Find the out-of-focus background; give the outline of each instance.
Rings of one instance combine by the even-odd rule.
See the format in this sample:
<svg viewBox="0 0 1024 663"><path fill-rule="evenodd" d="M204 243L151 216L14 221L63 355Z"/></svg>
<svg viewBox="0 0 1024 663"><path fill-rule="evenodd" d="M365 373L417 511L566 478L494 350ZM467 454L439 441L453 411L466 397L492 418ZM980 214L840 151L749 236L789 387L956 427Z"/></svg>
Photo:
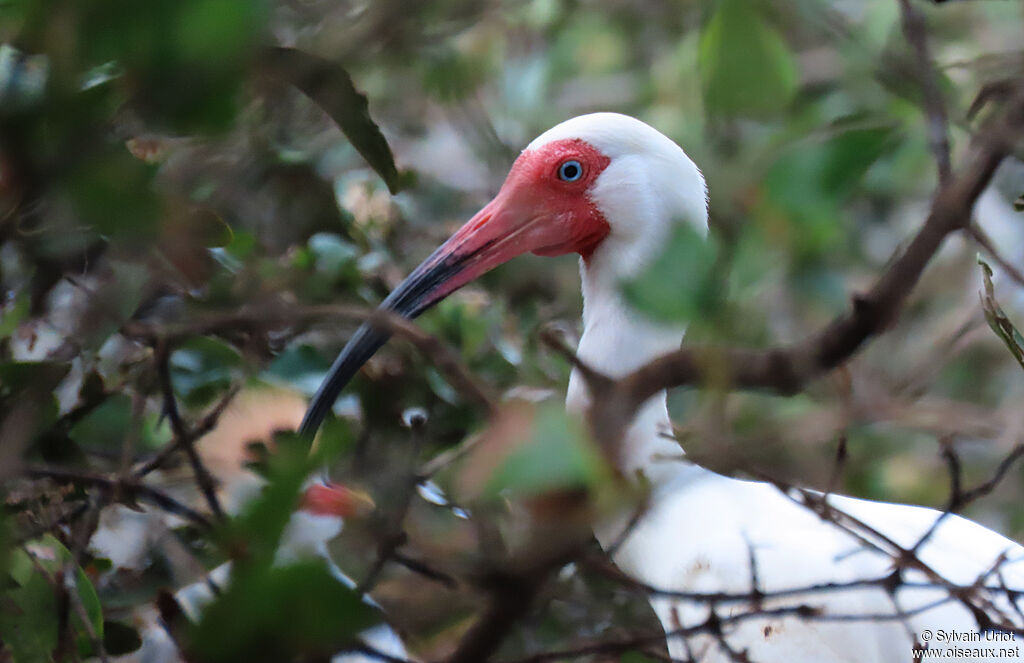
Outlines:
<svg viewBox="0 0 1024 663"><path fill-rule="evenodd" d="M219 535L126 492L116 481L136 475L209 515L182 454L152 465L176 438L166 384L189 432L218 425L198 446L230 512L255 493L243 465L261 459L275 429L292 429L330 362L359 321L344 307L371 307L496 191L515 156L537 133L576 114L607 109L637 116L677 141L700 166L708 181L716 258L680 244L628 291L651 316L688 321L692 340L755 347L797 342L840 313L923 221L937 180L917 61L904 32L898 0L716 0L467 2L147 0L0 0L0 475L7 507L0 515L0 661L96 656L99 639L111 653L140 659L136 636L152 625L156 591L184 585L260 536L260 523ZM669 396L679 438L689 454L723 472L774 476L821 488L829 486L839 445L846 444L838 488L856 496L942 507L950 494L945 447L957 450L966 487L986 481L1024 433L1023 366L985 320L981 259L992 266L995 297L1011 320L1024 320L1024 289L976 241L957 235L942 249L894 327L842 369L789 398L685 388ZM338 476L375 496L383 516L350 525L333 547L344 570L358 580L372 573L378 596L419 657L443 656L469 624L479 600L392 562L373 572L382 532L409 536L408 555L456 576L482 554L474 546L493 505L468 513L450 503L459 479L445 470L417 491L398 526L386 516L406 510L408 469L462 443L486 424L486 412L447 380L431 357L398 340L375 357L340 399L329 431ZM498 393L559 402L568 377L568 363L540 341L540 327L555 322L571 336L580 328L577 259L528 257L507 264L441 303L418 323L456 350L475 377ZM1000 85L1024 73L1022 6L1010 1L915 2L937 68L955 166L988 107L968 113L980 92L997 99ZM655 627L643 597L570 569L503 650L510 658L589 636ZM1024 164L1011 158L979 201L975 220L1004 260L1024 270ZM1018 540L1024 537L1024 472L1014 466L990 495L970 505L967 515ZM55 572L78 569L78 599L56 590ZM241 388L219 422L216 412Z"/></svg>

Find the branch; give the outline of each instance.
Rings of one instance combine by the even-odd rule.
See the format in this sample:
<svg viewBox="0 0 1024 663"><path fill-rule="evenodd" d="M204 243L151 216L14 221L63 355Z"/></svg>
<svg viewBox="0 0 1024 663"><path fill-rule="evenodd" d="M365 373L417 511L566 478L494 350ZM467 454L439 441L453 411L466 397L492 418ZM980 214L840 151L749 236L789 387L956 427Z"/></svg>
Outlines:
<svg viewBox="0 0 1024 663"><path fill-rule="evenodd" d="M98 473L33 464L25 464L22 470L25 475L32 478L48 478L56 481L84 485L98 486L130 499L139 498L150 502L173 514L181 516L204 528L213 526L206 517L167 494L153 487L135 480L109 477Z"/></svg>
<svg viewBox="0 0 1024 663"><path fill-rule="evenodd" d="M488 575L485 580L490 593L488 605L480 617L467 631L445 663L482 663L490 659L504 640L528 613L536 597L552 574L567 563L579 558L592 536L588 521L578 509L571 508L557 521L547 522L545 526L535 526L521 552L513 557L506 567Z"/></svg>
<svg viewBox="0 0 1024 663"><path fill-rule="evenodd" d="M936 160L939 182L944 184L951 177L952 171L948 133L948 121L936 71L933 65L927 38L927 27L923 15L913 7L910 0L899 0L901 12L901 25L906 39L914 51L919 83L921 88L923 103L925 109L930 147Z"/></svg>
<svg viewBox="0 0 1024 663"><path fill-rule="evenodd" d="M180 415L170 375L170 346L163 340L155 346L155 358L160 386L163 396L164 412L168 419L175 437L174 445L184 451L195 476L196 481L212 512L219 519L223 518L224 514L216 494L215 480L204 464L194 445L198 437L195 431L189 429Z"/></svg>
<svg viewBox="0 0 1024 663"><path fill-rule="evenodd" d="M331 320L367 321L409 342L431 360L461 394L490 410L497 401L496 397L460 360L457 353L439 339L424 331L414 323L396 314L358 306L331 305L327 306L275 306L253 307L236 311L209 314L178 324L157 326L133 320L121 327L126 336L143 339L153 345L161 341L173 342L192 336L244 331L263 331L294 327L304 327L316 322Z"/></svg>

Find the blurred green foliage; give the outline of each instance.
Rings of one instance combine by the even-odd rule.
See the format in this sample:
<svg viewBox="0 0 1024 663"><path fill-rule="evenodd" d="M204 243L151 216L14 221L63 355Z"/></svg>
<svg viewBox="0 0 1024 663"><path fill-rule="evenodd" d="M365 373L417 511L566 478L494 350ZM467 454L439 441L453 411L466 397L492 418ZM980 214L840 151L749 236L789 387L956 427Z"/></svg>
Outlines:
<svg viewBox="0 0 1024 663"><path fill-rule="evenodd" d="M721 301L721 291L716 285L717 276L715 270L718 256L717 243L714 237L707 238L689 224L676 224L659 257L641 276L623 283L623 290L627 301L637 309L653 319L665 322L692 322L697 319L713 317L715 309Z"/></svg>
<svg viewBox="0 0 1024 663"><path fill-rule="evenodd" d="M581 423L568 415L562 407L552 403L541 407L534 413L530 429L520 431L523 438L517 447L512 449L487 482L485 493L492 498L502 494L524 497L542 495L553 490L596 489L609 481L612 471Z"/></svg>
<svg viewBox="0 0 1024 663"><path fill-rule="evenodd" d="M701 33L699 62L704 93L704 102L708 112L725 116L753 116L778 112L785 108L797 88L798 72L793 56L784 39L759 13L761 3L747 0L720 0L713 9L713 13Z"/></svg>

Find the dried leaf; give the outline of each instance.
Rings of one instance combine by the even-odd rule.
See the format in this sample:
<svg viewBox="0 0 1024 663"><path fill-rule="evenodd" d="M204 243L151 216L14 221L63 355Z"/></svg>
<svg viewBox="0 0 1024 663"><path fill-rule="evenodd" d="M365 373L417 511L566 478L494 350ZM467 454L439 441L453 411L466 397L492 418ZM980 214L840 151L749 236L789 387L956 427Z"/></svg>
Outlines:
<svg viewBox="0 0 1024 663"><path fill-rule="evenodd" d="M984 292L980 294L981 301L986 319L994 332L999 336L1024 370L1024 338L1007 316L994 297L994 289L992 281L993 272L989 265L979 256L977 260L983 271L984 285Z"/></svg>
<svg viewBox="0 0 1024 663"><path fill-rule="evenodd" d="M264 59L273 75L293 85L319 105L334 121L356 149L382 178L392 193L396 193L402 189L406 179L397 169L391 149L379 128L369 116L367 98L356 89L348 72L339 64L293 48L275 47L266 50Z"/></svg>

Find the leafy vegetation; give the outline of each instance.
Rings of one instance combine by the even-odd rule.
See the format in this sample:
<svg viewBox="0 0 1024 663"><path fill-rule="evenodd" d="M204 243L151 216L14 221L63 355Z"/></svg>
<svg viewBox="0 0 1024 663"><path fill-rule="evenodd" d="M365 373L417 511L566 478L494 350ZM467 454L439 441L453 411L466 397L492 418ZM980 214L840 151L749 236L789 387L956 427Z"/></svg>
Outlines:
<svg viewBox="0 0 1024 663"><path fill-rule="evenodd" d="M845 2L725 0L579 3L571 0L402 2L167 0L0 0L0 577L0 661L28 662L137 655L162 590L179 588L228 559L243 569L198 623L179 633L195 660L320 660L381 618L320 564L273 565L274 552L308 474L329 458L336 475L373 493L379 510L331 545L343 569L369 585L418 658L433 661L449 653L495 580L476 571L518 544L517 509L550 491L574 492L609 483L612 473L581 427L559 409L571 366L540 340L540 329L552 321L578 331L577 260L525 257L496 270L427 313L418 325L444 343L489 392L542 401L508 438L526 443L486 462L470 454L437 467L429 460L468 446L492 415L460 389L432 356L399 337L379 354L343 394L311 460L304 442L272 431L297 425L288 398L309 398L360 317L496 191L516 154L534 135L575 114L606 109L636 115L680 142L710 183L711 242L686 229L666 240L666 254L623 288L627 299L654 319L687 322L692 341L758 347L796 342L844 309L920 223L936 178L929 121L896 0ZM942 507L949 490L939 440L958 445L966 485L985 481L1017 440L1024 341L1010 320L1022 320L1021 284L990 255L977 270L978 247L965 235L945 247L899 321L842 371L792 399L680 389L669 400L686 451L717 470L761 472L821 488L830 485L837 439L849 450L837 488L861 496ZM979 118L967 113L980 89L1021 76L1021 9L1017 3L914 3L925 17L948 116L954 157L964 154ZM509 658L606 635L657 627L642 596L583 569L559 575L545 604L501 650ZM1020 268L1022 169L1007 163L975 212L996 250ZM972 515L1018 539L1024 536L1024 474L1015 469ZM257 464L268 483L246 509L235 502L215 448L229 438L242 448L232 467ZM228 516L217 518L182 448L195 441ZM270 387L290 390L249 411L233 411L232 393ZM657 650L636 649L622 661L657 660ZM406 558L376 567L377 556L398 549ZM105 544L104 537L139 544L129 552ZM409 482L425 466L432 484Z"/></svg>

